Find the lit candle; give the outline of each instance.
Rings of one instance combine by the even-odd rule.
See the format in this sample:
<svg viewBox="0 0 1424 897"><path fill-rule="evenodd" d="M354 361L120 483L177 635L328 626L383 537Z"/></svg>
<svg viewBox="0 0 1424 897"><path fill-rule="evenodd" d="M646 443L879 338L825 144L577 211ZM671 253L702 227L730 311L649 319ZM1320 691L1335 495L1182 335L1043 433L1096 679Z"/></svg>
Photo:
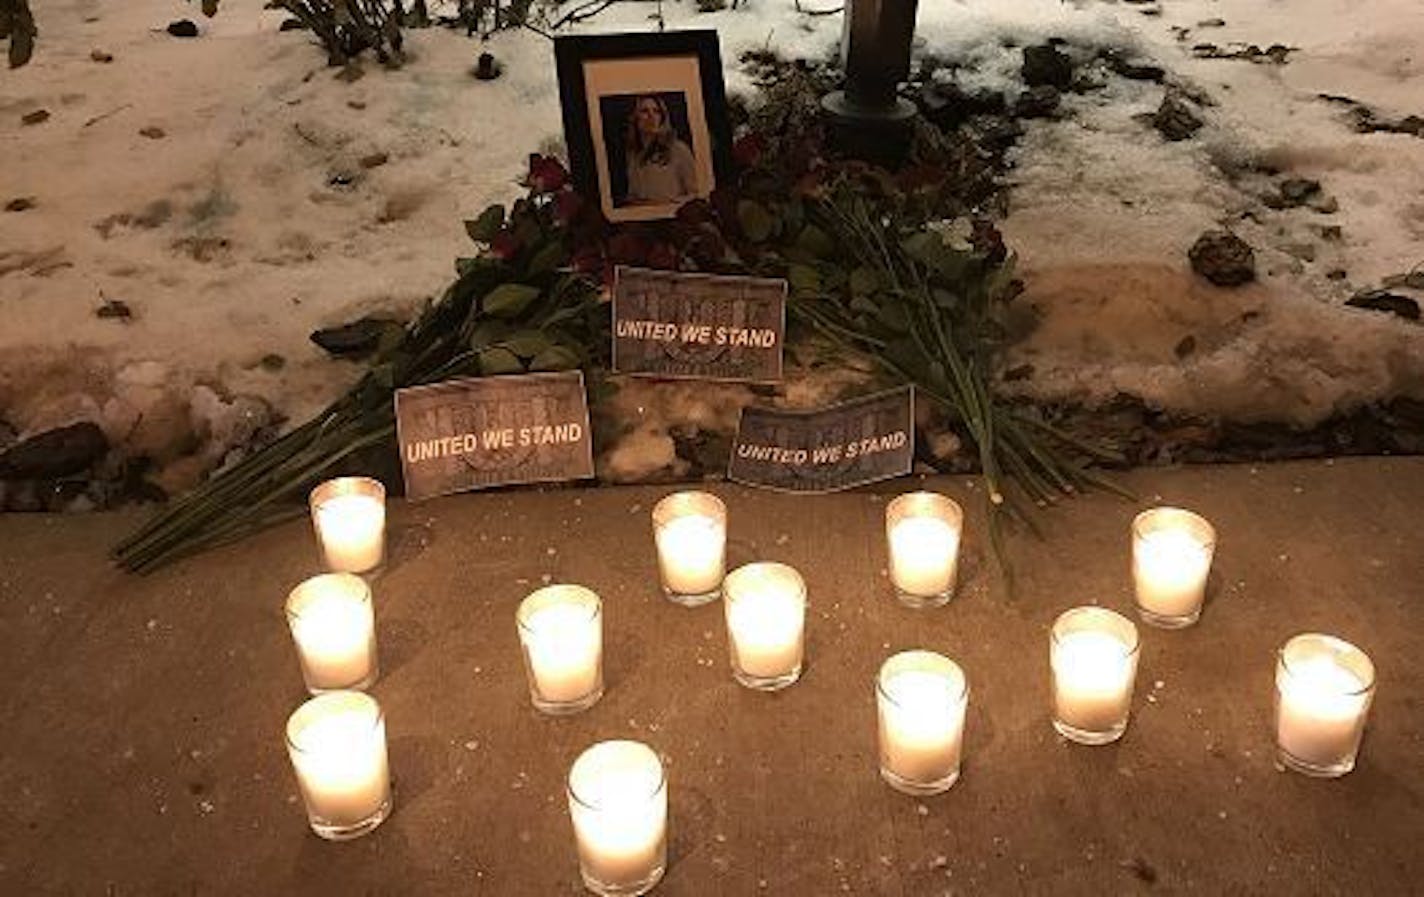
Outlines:
<svg viewBox="0 0 1424 897"><path fill-rule="evenodd" d="M1055 712L1053 722L1055 729L1066 738L1084 744L1104 744L1118 739L1126 729L1135 678L1139 645L1137 630L1131 621L1112 611L1095 607L1080 607L1065 612L1056 621L1051 634L1050 659L1054 683Z"/></svg>
<svg viewBox="0 0 1424 897"><path fill-rule="evenodd" d="M882 666L877 680L880 768L882 778L897 790L919 795L940 793L952 786L959 778L963 733L968 697L967 679L959 666L941 655L926 651L908 651L892 656Z"/></svg>
<svg viewBox="0 0 1424 897"><path fill-rule="evenodd" d="M727 513L724 503L715 496L704 492L681 492L667 496L656 505L652 513L655 539L664 591L668 598L686 606L695 606L714 600L720 595L724 572Z"/></svg>
<svg viewBox="0 0 1424 897"><path fill-rule="evenodd" d="M725 584L725 611L733 672L738 681L751 689L774 690L791 685L799 678L803 661L806 591L803 579L795 569L780 563L758 562L739 567L727 576Z"/></svg>
<svg viewBox="0 0 1424 897"><path fill-rule="evenodd" d="M951 599L956 584L958 551L963 523L963 512L959 505L945 496L930 492L916 492L899 496L887 505L886 522L891 581L901 601L911 606L925 607L942 605Z"/></svg>
<svg viewBox="0 0 1424 897"><path fill-rule="evenodd" d="M667 785L661 761L649 747L639 742L618 740L598 743L584 751L571 767L568 779L568 797L583 882L594 893L606 895L644 894L659 882L666 867Z"/></svg>
<svg viewBox="0 0 1424 897"><path fill-rule="evenodd" d="M579 585L551 585L533 592L520 605L516 615L517 626L523 650L533 704L541 711L553 714L574 713L593 705L602 696L602 622L601 601L596 593Z"/></svg>
<svg viewBox="0 0 1424 897"><path fill-rule="evenodd" d="M1349 773L1354 767L1374 689L1375 679L1374 667L1368 656L1354 645L1329 635L1305 634L1294 637L1279 651L1276 672L1276 711L1278 758L1281 765L1312 776L1335 777Z"/></svg>
<svg viewBox="0 0 1424 897"><path fill-rule="evenodd" d="M326 568L335 572L364 573L379 567L384 559L385 527L385 489L379 481L362 477L342 477L325 482L312 491L310 500L311 512Z"/></svg>
<svg viewBox="0 0 1424 897"><path fill-rule="evenodd" d="M1178 628L1190 625L1198 619L1202 608L1215 545L1215 531L1209 522L1193 512L1175 508L1155 508L1138 515L1133 522L1133 571L1137 604L1140 615L1145 622L1163 628Z"/></svg>
<svg viewBox="0 0 1424 897"><path fill-rule="evenodd" d="M371 590L361 578L351 574L333 573L310 578L292 590L286 604L286 614L299 657L306 686L313 694L323 691L342 689L364 689L376 680L378 670Z"/></svg>
<svg viewBox="0 0 1424 897"><path fill-rule="evenodd" d="M334 691L310 699L290 716L286 729L287 745L313 832L329 840L346 840L369 832L383 821L392 806L384 718L377 701L362 692Z"/></svg>

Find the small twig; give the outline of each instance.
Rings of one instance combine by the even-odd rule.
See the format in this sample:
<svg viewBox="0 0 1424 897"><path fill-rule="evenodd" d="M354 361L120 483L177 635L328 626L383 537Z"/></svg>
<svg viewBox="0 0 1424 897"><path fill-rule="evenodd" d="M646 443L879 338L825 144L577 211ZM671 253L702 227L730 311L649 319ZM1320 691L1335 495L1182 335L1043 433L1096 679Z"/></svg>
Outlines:
<svg viewBox="0 0 1424 897"><path fill-rule="evenodd" d="M125 103L109 111L89 119L82 126L82 128L87 128L116 114L132 106L132 103Z"/></svg>
<svg viewBox="0 0 1424 897"><path fill-rule="evenodd" d="M589 0L572 9L548 27L550 31L557 31L559 28L592 18L614 4L618 0Z"/></svg>
<svg viewBox="0 0 1424 897"><path fill-rule="evenodd" d="M293 123L293 129L304 141L313 146L320 148L322 143L304 131L300 123Z"/></svg>

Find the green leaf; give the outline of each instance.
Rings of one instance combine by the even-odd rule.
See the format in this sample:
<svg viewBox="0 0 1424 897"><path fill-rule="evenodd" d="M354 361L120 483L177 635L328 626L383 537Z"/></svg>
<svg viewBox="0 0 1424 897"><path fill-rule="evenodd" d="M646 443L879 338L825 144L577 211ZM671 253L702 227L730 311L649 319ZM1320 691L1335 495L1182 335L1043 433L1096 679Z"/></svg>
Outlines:
<svg viewBox="0 0 1424 897"><path fill-rule="evenodd" d="M548 336L539 330L520 330L507 338L500 344L522 358L533 358L550 347L553 343Z"/></svg>
<svg viewBox="0 0 1424 897"><path fill-rule="evenodd" d="M503 227L505 219L505 207L499 203L486 208L476 219L464 221L466 232L472 240L482 243L489 243L498 235Z"/></svg>
<svg viewBox="0 0 1424 897"><path fill-rule="evenodd" d="M407 331L404 326L397 322L384 322L379 336L375 356L379 358L386 358L389 354L402 345Z"/></svg>
<svg viewBox="0 0 1424 897"><path fill-rule="evenodd" d="M478 358L481 374L486 376L522 373L526 370L520 358L507 348L496 346L479 352Z"/></svg>
<svg viewBox="0 0 1424 897"><path fill-rule="evenodd" d="M819 272L812 266L801 264L793 264L789 267L787 276L791 289L798 293L819 293L821 289L821 280Z"/></svg>
<svg viewBox="0 0 1424 897"><path fill-rule="evenodd" d="M878 311L878 317L882 325L894 332L904 333L909 331L909 317L902 301L897 301L892 298L881 302Z"/></svg>
<svg viewBox="0 0 1424 897"><path fill-rule="evenodd" d="M878 316L880 309L880 304L868 295L857 295L852 298L849 304L849 308L853 311L873 317Z"/></svg>
<svg viewBox="0 0 1424 897"><path fill-rule="evenodd" d="M858 267L851 273L849 281L851 292L856 296L868 296L880 289L881 283L879 275L873 268L865 267Z"/></svg>
<svg viewBox="0 0 1424 897"><path fill-rule="evenodd" d="M797 237L795 245L799 249L817 258L829 258L835 256L837 251L836 244L824 230L813 224L803 228Z"/></svg>
<svg viewBox="0 0 1424 897"><path fill-rule="evenodd" d="M513 283L505 283L494 288L482 299L482 308L488 315L507 319L516 317L526 310L540 295L540 289L525 284Z"/></svg>
<svg viewBox="0 0 1424 897"><path fill-rule="evenodd" d="M502 321L491 319L484 319L473 328L470 335L469 348L477 352L488 348L503 341L510 332L510 326Z"/></svg>
<svg viewBox="0 0 1424 897"><path fill-rule="evenodd" d="M532 257L528 266L528 275L534 277L553 272L566 262L566 253L562 240L556 238L542 246Z"/></svg>
<svg viewBox="0 0 1424 897"><path fill-rule="evenodd" d="M884 350L885 359L907 373L912 377L919 378L924 368L925 360L914 340L908 337L889 341Z"/></svg>
<svg viewBox="0 0 1424 897"><path fill-rule="evenodd" d="M773 236L778 222L769 210L760 203L750 200L742 200L738 202L737 211L740 226L746 237L753 243L764 243Z"/></svg>
<svg viewBox="0 0 1424 897"><path fill-rule="evenodd" d="M541 352L530 362L530 371L558 371L575 369L581 366L581 358L576 352L564 346L554 345Z"/></svg>
<svg viewBox="0 0 1424 897"><path fill-rule="evenodd" d="M934 233L925 231L917 231L904 239L901 244L906 254L917 261L930 267L937 267L938 259L942 251L946 248L940 236Z"/></svg>
<svg viewBox="0 0 1424 897"><path fill-rule="evenodd" d="M385 390L393 389L395 380L394 373L394 366L390 363L373 366L370 370L371 382Z"/></svg>

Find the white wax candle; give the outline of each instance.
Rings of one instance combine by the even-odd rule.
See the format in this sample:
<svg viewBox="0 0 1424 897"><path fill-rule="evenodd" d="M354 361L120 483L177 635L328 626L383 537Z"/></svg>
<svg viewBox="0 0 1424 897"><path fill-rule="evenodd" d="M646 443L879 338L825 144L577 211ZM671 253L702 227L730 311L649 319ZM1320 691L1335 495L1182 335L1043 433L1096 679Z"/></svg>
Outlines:
<svg viewBox="0 0 1424 897"><path fill-rule="evenodd" d="M602 647L601 618L588 607L578 603L563 603L548 606L533 612L525 622L525 644L536 691L544 701L560 703L578 701L599 688Z"/></svg>
<svg viewBox="0 0 1424 897"><path fill-rule="evenodd" d="M952 591L955 584L960 531L938 517L924 516L909 516L894 523L889 533L890 553L890 573L892 582L897 589L910 595L927 597L940 595Z"/></svg>
<svg viewBox="0 0 1424 897"><path fill-rule="evenodd" d="M378 496L362 494L340 494L321 500L315 507L316 529L328 569L339 572L364 573L381 565L384 553L385 529L385 501Z"/></svg>
<svg viewBox="0 0 1424 897"><path fill-rule="evenodd" d="M320 835L326 830L357 827L384 813L391 798L384 721L375 700L360 692L331 692L308 701L289 718L287 733L290 756L310 818Z"/></svg>
<svg viewBox="0 0 1424 897"><path fill-rule="evenodd" d="M367 686L376 674L376 650L373 609L369 587L360 578L350 574L326 574L309 579L294 589L287 603L288 618L308 688L315 691Z"/></svg>
<svg viewBox="0 0 1424 897"><path fill-rule="evenodd" d="M671 593L685 595L698 595L716 591L721 585L724 575L724 564L726 529L724 521L711 516L694 513L675 518L655 529L655 536L663 584Z"/></svg>
<svg viewBox="0 0 1424 897"><path fill-rule="evenodd" d="M1187 618L1197 614L1203 602L1211 561L1211 550L1195 535L1185 529L1172 528L1147 532L1134 539L1134 578L1138 605L1149 613L1166 618Z"/></svg>
<svg viewBox="0 0 1424 897"><path fill-rule="evenodd" d="M666 856L667 790L660 759L645 744L629 741L609 741L595 745L583 753L570 770L568 789L570 809L583 876L604 890L643 894L661 876Z"/></svg>
<svg viewBox="0 0 1424 897"><path fill-rule="evenodd" d="M881 762L886 769L901 779L914 783L928 783L942 780L956 773L960 765L966 705L963 678L930 671L912 669L890 675L881 682L882 698L879 702Z"/></svg>
<svg viewBox="0 0 1424 897"><path fill-rule="evenodd" d="M1072 727L1089 732L1104 732L1116 727L1128 717L1135 673L1135 657L1130 647L1114 634L1106 631L1082 630L1059 635L1052 652L1056 716L1058 720Z"/></svg>
<svg viewBox="0 0 1424 897"><path fill-rule="evenodd" d="M726 618L731 649L736 668L752 678L771 679L795 673L801 667L804 647L805 594L803 581L793 569L780 564L758 563L739 568L727 579Z"/></svg>
<svg viewBox="0 0 1424 897"><path fill-rule="evenodd" d="M1331 656L1322 655L1304 659L1292 664L1288 673L1278 676L1279 701L1277 715L1278 746L1293 758L1315 767L1328 768L1352 761L1361 739L1370 699L1369 684Z"/></svg>

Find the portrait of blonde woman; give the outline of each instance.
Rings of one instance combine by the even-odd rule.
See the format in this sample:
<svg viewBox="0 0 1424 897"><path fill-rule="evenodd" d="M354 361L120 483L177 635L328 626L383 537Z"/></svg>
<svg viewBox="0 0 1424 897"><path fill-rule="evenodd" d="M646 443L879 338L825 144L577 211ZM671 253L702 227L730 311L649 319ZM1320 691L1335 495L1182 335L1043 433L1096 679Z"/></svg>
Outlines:
<svg viewBox="0 0 1424 897"><path fill-rule="evenodd" d="M627 186L625 204L661 204L677 202L692 198L698 191L695 157L689 143L680 136L674 126L668 102L659 95L643 95L634 101L625 126L624 150L626 155Z"/></svg>

